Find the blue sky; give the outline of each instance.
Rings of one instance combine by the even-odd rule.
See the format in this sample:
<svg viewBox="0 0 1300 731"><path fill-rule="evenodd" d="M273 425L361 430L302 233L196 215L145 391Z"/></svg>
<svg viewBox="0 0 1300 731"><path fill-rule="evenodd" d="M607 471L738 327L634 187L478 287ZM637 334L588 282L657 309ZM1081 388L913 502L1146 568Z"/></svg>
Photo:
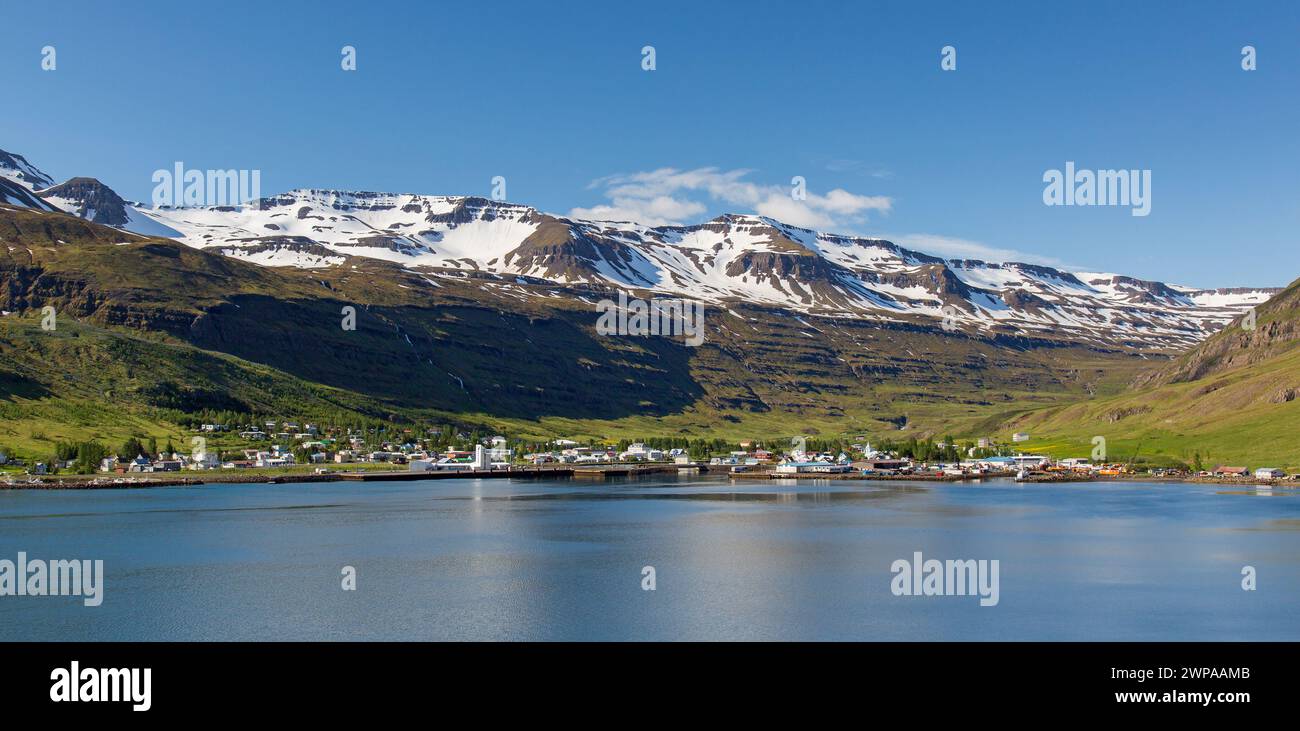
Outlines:
<svg viewBox="0 0 1300 731"><path fill-rule="evenodd" d="M0 119L0 149L23 154L55 178L94 175L130 199L149 200L153 171L183 160L188 168L261 169L264 195L298 186L488 196L493 175L506 177L508 199L557 213L620 210L619 192L644 214L695 223L726 211L774 210L771 195L801 175L818 210L808 215L841 232L886 236L932 253L1043 261L1199 286L1284 285L1300 275L1300 3L1198 2L981 3L795 2L512 3L494 2L5 3L0 10L0 84L6 104ZM1119 207L1050 207L1043 204L1043 173L1070 161L1082 168L1152 170L1151 213L1140 218ZM1241 70L1241 46L1257 47L1258 71ZM340 48L356 46L358 70L341 71ZM940 71L940 48L957 48L957 70ZM57 71L41 71L41 47L56 47ZM641 70L641 48L655 46L657 70Z"/></svg>

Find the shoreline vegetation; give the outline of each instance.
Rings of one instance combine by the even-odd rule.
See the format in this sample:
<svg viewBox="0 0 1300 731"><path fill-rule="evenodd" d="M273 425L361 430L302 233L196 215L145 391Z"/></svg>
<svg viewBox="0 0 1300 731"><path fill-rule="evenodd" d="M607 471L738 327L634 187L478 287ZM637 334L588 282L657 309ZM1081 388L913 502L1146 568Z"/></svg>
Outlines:
<svg viewBox="0 0 1300 731"><path fill-rule="evenodd" d="M864 474L860 472L816 474L779 474L772 470L732 472L714 465L680 465L672 463L623 463L592 467L550 466L517 466L507 469L413 472L405 470L332 470L321 474L296 470L260 471L256 474L205 474L201 477L90 476L86 475L54 476L15 476L0 483L0 489L72 490L125 489L172 487L190 487L227 484L280 484L303 483L423 481L451 479L526 479L567 478L590 481L640 477L657 474L700 473L717 472L738 481L751 483L805 481L976 483L985 481L1017 479L1014 471L979 474ZM1286 479L1263 479L1251 477L1155 476L1136 473L1115 475L1056 473L1035 473L1015 480L1021 484L1044 484L1142 482L1173 484L1193 484L1300 489L1300 485Z"/></svg>

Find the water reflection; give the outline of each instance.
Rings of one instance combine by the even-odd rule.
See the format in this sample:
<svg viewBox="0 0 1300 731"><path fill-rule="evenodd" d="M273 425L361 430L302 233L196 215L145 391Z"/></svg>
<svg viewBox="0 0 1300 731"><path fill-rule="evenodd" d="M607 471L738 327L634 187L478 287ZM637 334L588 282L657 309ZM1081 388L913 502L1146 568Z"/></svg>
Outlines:
<svg viewBox="0 0 1300 731"><path fill-rule="evenodd" d="M1029 486L1001 481L966 484L827 480L767 481L672 476L592 483L588 481L445 480L409 483L210 486L126 491L6 491L0 495L0 560L22 552L46 558L103 558L106 570L105 603L95 610L58 598L0 597L0 639L781 639L1121 639L1300 639L1292 614L1300 588L1300 500L1246 500L1266 493L1204 485L1122 483ZM895 597L889 589L891 563L919 551L936 559L997 559L1001 565L1001 602L984 608L967 597ZM1258 592L1240 590L1241 566L1254 565L1262 578ZM340 590L340 568L357 567L358 591ZM643 566L656 568L657 590L641 591Z"/></svg>

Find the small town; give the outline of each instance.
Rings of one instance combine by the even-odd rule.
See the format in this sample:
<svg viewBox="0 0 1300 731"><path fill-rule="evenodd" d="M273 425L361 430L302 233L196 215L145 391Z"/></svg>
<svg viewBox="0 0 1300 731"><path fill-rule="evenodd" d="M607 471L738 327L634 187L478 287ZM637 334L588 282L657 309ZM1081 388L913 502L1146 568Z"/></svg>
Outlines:
<svg viewBox="0 0 1300 731"><path fill-rule="evenodd" d="M727 474L738 479L784 479L795 478L954 481L999 477L1025 482L1080 482L1110 478L1264 484L1300 480L1300 475L1269 466L1220 465L1198 470L1093 460L1085 457L1055 458L1023 451L1018 445L1029 440L1029 434L1015 433L1008 445L984 438L960 444L955 440L871 443L867 440L840 440L828 445L803 439L720 441L659 439L594 443L562 438L540 444L454 428L324 427L308 422L266 420L256 424L231 425L212 423L196 425L189 454L170 443L158 448L155 440L130 439L113 453L99 443L60 444L56 458L31 463L0 453L4 484L40 486L56 476L78 478L88 486L149 483L173 473L169 484L265 481L273 477L312 476L320 479L353 475L377 479L412 479L463 474L502 477L531 474L613 475L696 471ZM209 442L235 446L209 448Z"/></svg>

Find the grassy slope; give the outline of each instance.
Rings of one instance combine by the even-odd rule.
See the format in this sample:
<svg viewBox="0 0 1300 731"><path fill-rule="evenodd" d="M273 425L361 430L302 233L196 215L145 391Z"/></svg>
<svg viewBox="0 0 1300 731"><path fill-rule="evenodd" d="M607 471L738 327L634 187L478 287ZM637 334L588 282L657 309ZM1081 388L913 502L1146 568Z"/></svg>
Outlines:
<svg viewBox="0 0 1300 731"><path fill-rule="evenodd" d="M770 411L750 411L719 408L702 401L678 413L661 416L638 415L609 421L544 416L536 420L493 419L490 415L476 415L514 434L529 436L577 436L593 438L632 438L660 435L714 436L731 440L754 439L778 440L794 436L889 435L896 438L955 435L961 437L987 436L1028 404L1043 408L1076 402L1091 392L1110 394L1119 392L1140 366L1135 361L1070 349L1068 353L1038 353L1012 369L1010 379L983 371L966 371L933 352L933 363L916 359L898 375L852 382L844 391L823 390L811 397L791 398L789 392L779 392ZM1074 377L1039 378L1054 369Z"/></svg>
<svg viewBox="0 0 1300 731"><path fill-rule="evenodd" d="M53 332L40 329L38 316L22 317L10 314L0 321L0 445L20 456L41 459L52 454L55 442L94 440L114 447L130 436L155 437L162 446L170 439L176 447L187 451L192 434L168 420L171 410L162 408L154 389L161 383L178 384L184 394L221 400L232 393L256 413L308 416L341 413L382 416L364 396L307 382L267 367L229 356L64 318ZM411 410L407 416L422 416L428 413Z"/></svg>
<svg viewBox="0 0 1300 731"><path fill-rule="evenodd" d="M445 417L487 422L514 436L604 438L681 435L737 439L854 434L983 435L1015 413L1117 393L1143 362L1128 352L1104 353L1059 342L969 338L945 334L923 324L805 318L737 303L728 312L711 311L706 345L691 350L664 338L595 337L592 308L553 287L440 278L436 287L390 263L355 259L340 267L310 271L264 268L161 240L145 241L71 217L0 209L0 308L18 312L0 320L0 406L6 419L0 436L46 455L54 440L97 436L112 444L129 434L176 436L175 426L159 422L147 389L160 383L183 390L228 396L261 413L303 419L318 413ZM59 308L59 330L51 335L34 326L44 303ZM337 325L341 304L357 304L358 330L344 333Z"/></svg>
<svg viewBox="0 0 1300 731"><path fill-rule="evenodd" d="M1004 436L1023 429L1034 436L1026 447L1063 456L1088 456L1093 436L1104 436L1112 459L1128 459L1137 449L1144 456L1189 463L1198 451L1206 467L1222 462L1253 467L1270 466L1300 472L1300 440L1295 437L1300 420L1300 298L1300 280L1257 309L1256 329L1247 331L1237 321L1192 350L1139 379L1137 387L1120 395L1085 401L1069 406L1024 411L999 427Z"/></svg>

